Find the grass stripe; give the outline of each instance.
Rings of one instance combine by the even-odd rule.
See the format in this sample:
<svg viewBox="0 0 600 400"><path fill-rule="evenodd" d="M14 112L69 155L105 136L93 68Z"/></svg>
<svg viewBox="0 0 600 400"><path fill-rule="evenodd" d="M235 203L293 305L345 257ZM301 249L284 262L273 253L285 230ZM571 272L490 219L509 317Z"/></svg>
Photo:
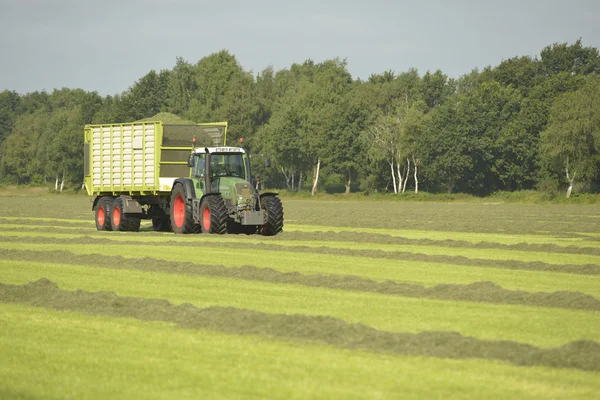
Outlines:
<svg viewBox="0 0 600 400"><path fill-rule="evenodd" d="M488 341L465 336L451 332L423 332L418 334L382 331L360 324L352 324L336 318L262 313L246 309L217 307L202 309L189 304L175 305L163 299L136 298L119 296L113 293L62 290L54 283L45 278L22 286L0 283L0 301L38 306L51 309L83 312L89 315L128 317L144 320L172 322L182 328L217 331L232 334L252 334L267 335L282 339L317 342L337 347L375 351L404 355L413 355L460 359L471 358L496 359L523 366L541 365L559 368L572 368L600 372L600 344L592 341L571 342L557 348L543 349L527 344L510 341Z"/></svg>
<svg viewBox="0 0 600 400"><path fill-rule="evenodd" d="M29 255L44 261L44 251L67 250L74 254L97 254L101 257L109 254L120 255L128 258L151 257L162 260L183 262L202 263L207 259L213 264L235 267L246 265L252 265L262 268L271 268L284 272L299 272L304 274L353 275L381 282L388 280L431 286L444 283L454 283L467 284L483 280L491 280L508 289L532 291L579 291L600 297L600 276L571 274L556 272L549 273L542 271L513 270L508 268L486 268L417 261L390 260L363 257L359 258L318 253L299 253L253 249L244 249L243 256L227 247L198 246L189 247L192 251L179 251L177 247L170 246L100 243L94 240L69 243L64 240L53 244L36 243L33 248L37 252L31 252L32 247L29 243L0 241L1 258L8 257L6 252L19 250L32 253Z"/></svg>
<svg viewBox="0 0 600 400"><path fill-rule="evenodd" d="M435 246L461 248L495 249L550 253L583 254L600 256L600 247L594 247L573 245L539 244L522 243L514 244L504 244L492 242L473 242L448 239L443 240L419 239L409 239L404 237L356 232L315 232L292 231L283 233L273 238L265 238L257 236L251 237L258 242L265 243L287 241L328 243L329 242L339 242L348 243L351 248L356 243L367 243L398 246L415 245ZM75 230L81 230L81 224L67 224L61 225L51 224L47 225L27 224L12 224L0 223L0 225L5 231L30 232L48 231L49 226L52 226L52 234L61 233L71 233ZM147 237L147 231L151 231L150 225L141 228L142 233L136 234L137 239ZM227 239L244 241L250 239L245 236L235 235L227 235ZM94 236L104 234L87 230L87 235Z"/></svg>
<svg viewBox="0 0 600 400"><path fill-rule="evenodd" d="M26 252L12 251L1 255L22 262L26 260L37 261L42 257L47 262L97 266L105 268L126 269L230 278L275 283L279 283L376 293L399 296L445 300L486 302L490 303L523 305L593 311L600 311L600 300L590 295L579 292L539 292L535 293L508 290L490 282L475 282L468 285L442 284L427 288L422 285L402 283L391 281L379 282L355 276L307 275L296 272L281 272L268 268L257 268L252 266L232 267L186 263L168 262L147 257L140 259L129 259L119 256L82 256L63 251L45 252Z"/></svg>
<svg viewBox="0 0 600 400"><path fill-rule="evenodd" d="M520 234L506 234L450 231L440 231L409 229L391 229L359 227L339 227L316 225L312 225L292 224L286 223L285 227L285 231L296 232L331 232L338 233L342 232L357 233L363 233L411 239L450 240L459 240L475 244L481 242L491 242L508 245L524 243L537 244L554 244L560 246L578 245L592 247L600 247L600 243L590 242L586 242L585 237L569 238L564 238L554 237L550 232L544 235ZM590 236L594 236L594 233L576 233L579 235Z"/></svg>
<svg viewBox="0 0 600 400"><path fill-rule="evenodd" d="M176 304L189 302L198 307L209 307L214 306L244 308L271 314L298 314L335 317L351 323L362 323L381 330L416 333L424 331L455 331L467 336L490 340L509 340L527 343L540 347L559 346L575 340L585 339L600 342L600 332L597 312L593 312L522 306L418 299L395 296L284 284L279 284L231 279L128 270L107 269L95 267L41 263L15 263L0 268L0 282L11 284L22 284L42 278L52 280L65 290L112 291L121 296L129 296L167 299Z"/></svg>
<svg viewBox="0 0 600 400"><path fill-rule="evenodd" d="M373 257L379 256L403 259L412 254L418 256L445 257L475 260L484 260L503 263L508 262L539 262L551 265L572 266L576 265L585 266L600 266L600 256L564 254L550 254L546 253L508 250L469 249L445 247L405 245L400 246L368 243L329 242L311 241L288 241L280 239L269 240L259 239L245 235L235 235L235 237L211 235L193 235L177 236L166 234L159 235L151 234L146 236L125 233L119 234L107 232L101 235L85 236L82 239L93 238L101 238L117 242L126 241L141 243L163 243L172 242L177 243L245 245L262 246L266 249L283 250L302 251L311 252L316 250L325 251L329 250L341 254L353 254L357 256L363 255ZM0 232L0 237L55 238L81 238L82 235L45 232L8 232Z"/></svg>
<svg viewBox="0 0 600 400"><path fill-rule="evenodd" d="M0 374L3 378L0 387L2 398L125 399L236 399L241 398L282 399L330 398L359 399L369 398L396 399L401 392L404 399L459 397L463 399L544 399L553 398L590 399L600 391L600 383L596 373L564 368L558 374L556 369L543 367L518 367L505 363L480 360L457 360L426 357L407 357L339 349L322 345L302 344L263 339L254 335L229 335L221 333L173 328L173 324L112 317L90 316L79 313L0 303L0 313L4 322L0 331Z"/></svg>

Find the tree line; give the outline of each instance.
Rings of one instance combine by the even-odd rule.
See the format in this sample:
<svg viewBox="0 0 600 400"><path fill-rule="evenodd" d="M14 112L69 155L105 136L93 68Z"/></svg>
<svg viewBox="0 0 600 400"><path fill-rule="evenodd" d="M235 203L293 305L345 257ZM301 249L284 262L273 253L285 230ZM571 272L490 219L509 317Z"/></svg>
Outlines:
<svg viewBox="0 0 600 400"><path fill-rule="evenodd" d="M497 66L472 71L454 80L439 70L421 75L414 69L399 73L389 71L371 75L367 80L353 79L344 60L336 58L317 63L310 60L276 71L269 66L257 74L244 70L234 55L225 50L206 56L194 64L179 58L172 69L148 73L121 94L102 97L98 93L66 88L22 94L6 90L0 93L0 181L4 183L77 187L81 185L83 170L83 125L91 123L118 123L135 121L166 112L197 122L229 121L228 141L234 145L241 137L253 153L269 154L275 168L265 169L257 163L256 170L264 185L297 190L357 191L402 193L406 191L457 192L484 195L496 192L535 189L555 193L561 186L570 194L576 184L587 190L597 191L600 183L600 56L597 48L583 46L579 39L574 44L556 43L545 47L538 57L518 56L503 61Z"/></svg>

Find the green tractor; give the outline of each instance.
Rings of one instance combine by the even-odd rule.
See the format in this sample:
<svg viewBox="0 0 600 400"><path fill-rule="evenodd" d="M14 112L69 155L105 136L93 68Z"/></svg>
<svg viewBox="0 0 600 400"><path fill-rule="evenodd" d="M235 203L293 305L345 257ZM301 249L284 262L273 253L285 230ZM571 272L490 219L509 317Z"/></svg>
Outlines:
<svg viewBox="0 0 600 400"><path fill-rule="evenodd" d="M284 219L282 203L275 192L259 193L252 184L250 157L242 147L224 147L195 148L189 157L188 165L192 171L189 178L179 178L174 181L169 204L170 226L174 233L236 233L274 235L282 231ZM268 158L265 165L269 166L270 162Z"/></svg>
<svg viewBox="0 0 600 400"><path fill-rule="evenodd" d="M95 214L96 228L102 231L138 231L142 219L151 219L154 231L172 231L176 233L237 233L275 235L282 231L284 221L282 204L275 192L259 193L252 183L250 156L244 148L226 146L227 122L195 124L166 124L161 121L140 121L135 123L88 125L84 128L84 182L88 194L93 197L92 208Z"/></svg>

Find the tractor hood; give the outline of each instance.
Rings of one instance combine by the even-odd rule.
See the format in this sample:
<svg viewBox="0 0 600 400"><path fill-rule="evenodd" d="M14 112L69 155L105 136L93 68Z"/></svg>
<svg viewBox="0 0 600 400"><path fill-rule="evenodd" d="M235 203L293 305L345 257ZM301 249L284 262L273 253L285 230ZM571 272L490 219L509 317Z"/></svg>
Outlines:
<svg viewBox="0 0 600 400"><path fill-rule="evenodd" d="M232 205L237 205L238 209L244 209L251 210L255 209L257 205L256 192L253 186L249 182L237 177L221 177L219 180L219 191L226 202L230 201Z"/></svg>

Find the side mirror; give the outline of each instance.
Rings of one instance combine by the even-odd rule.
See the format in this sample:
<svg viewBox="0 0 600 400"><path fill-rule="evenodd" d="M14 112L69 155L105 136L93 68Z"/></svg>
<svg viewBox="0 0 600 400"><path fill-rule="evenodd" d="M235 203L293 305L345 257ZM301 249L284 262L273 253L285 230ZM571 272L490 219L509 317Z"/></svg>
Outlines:
<svg viewBox="0 0 600 400"><path fill-rule="evenodd" d="M267 168L271 167L271 162L270 158L266 158L265 163L265 167L267 167Z"/></svg>
<svg viewBox="0 0 600 400"><path fill-rule="evenodd" d="M192 155L190 155L188 159L187 166L193 168L195 165L195 157Z"/></svg>

